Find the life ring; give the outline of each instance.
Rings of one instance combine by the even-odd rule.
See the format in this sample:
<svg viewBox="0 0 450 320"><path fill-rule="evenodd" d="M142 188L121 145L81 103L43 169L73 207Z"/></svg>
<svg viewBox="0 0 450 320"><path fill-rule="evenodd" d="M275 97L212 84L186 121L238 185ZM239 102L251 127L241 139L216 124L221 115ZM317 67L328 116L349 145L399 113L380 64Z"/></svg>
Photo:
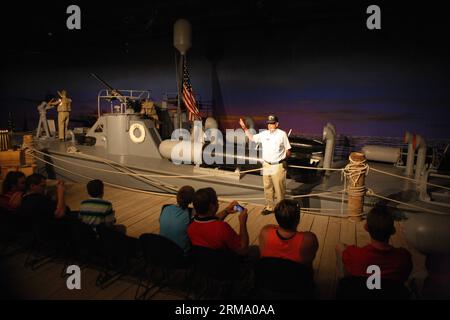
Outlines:
<svg viewBox="0 0 450 320"><path fill-rule="evenodd" d="M135 143L142 143L145 139L145 129L143 125L139 123L135 123L130 126L129 133L130 139ZM137 136L134 134L135 130L139 130L140 134L141 135Z"/></svg>

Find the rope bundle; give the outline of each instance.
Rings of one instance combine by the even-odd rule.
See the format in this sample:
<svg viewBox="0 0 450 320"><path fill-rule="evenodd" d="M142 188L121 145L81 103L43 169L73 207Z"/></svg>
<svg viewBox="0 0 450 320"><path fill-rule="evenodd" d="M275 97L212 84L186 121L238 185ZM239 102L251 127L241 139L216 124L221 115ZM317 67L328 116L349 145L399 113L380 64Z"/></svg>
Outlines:
<svg viewBox="0 0 450 320"><path fill-rule="evenodd" d="M349 158L349 164L345 168L343 172L347 182L348 204L348 215L351 220L360 220L362 215L364 202L364 196L366 192L365 181L364 183L365 177L368 173L369 169L365 156L362 153L352 152Z"/></svg>

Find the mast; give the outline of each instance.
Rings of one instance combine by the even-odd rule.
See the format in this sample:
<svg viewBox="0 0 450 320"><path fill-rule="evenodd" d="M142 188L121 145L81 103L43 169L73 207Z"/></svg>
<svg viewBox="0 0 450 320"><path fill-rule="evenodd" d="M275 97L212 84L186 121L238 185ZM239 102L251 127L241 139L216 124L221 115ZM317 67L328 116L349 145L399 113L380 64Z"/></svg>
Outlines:
<svg viewBox="0 0 450 320"><path fill-rule="evenodd" d="M178 90L178 104L177 108L178 122L178 128L182 128L181 105L182 94L183 88L183 83L184 61L186 53L191 47L191 27L190 22L184 19L180 19L175 22L174 26L173 43L174 47L178 50L180 54L178 72L177 78Z"/></svg>

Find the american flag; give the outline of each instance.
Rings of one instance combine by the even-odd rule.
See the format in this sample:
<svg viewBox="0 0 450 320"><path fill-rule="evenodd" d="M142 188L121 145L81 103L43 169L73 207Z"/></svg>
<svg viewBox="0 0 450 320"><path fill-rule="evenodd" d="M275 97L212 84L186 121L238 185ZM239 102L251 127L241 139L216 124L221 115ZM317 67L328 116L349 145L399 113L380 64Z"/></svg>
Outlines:
<svg viewBox="0 0 450 320"><path fill-rule="evenodd" d="M189 113L189 121L201 120L201 118L193 92L187 67L186 60L187 59L182 59L184 60L183 65L183 87L182 94L184 103Z"/></svg>

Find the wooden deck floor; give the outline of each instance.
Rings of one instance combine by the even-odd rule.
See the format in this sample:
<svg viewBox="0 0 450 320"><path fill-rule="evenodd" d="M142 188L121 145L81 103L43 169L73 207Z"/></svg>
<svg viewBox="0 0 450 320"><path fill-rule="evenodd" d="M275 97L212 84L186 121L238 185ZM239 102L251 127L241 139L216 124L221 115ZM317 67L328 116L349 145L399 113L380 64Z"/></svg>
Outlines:
<svg viewBox="0 0 450 320"><path fill-rule="evenodd" d="M63 266L55 263L47 265L36 271L31 271L23 267L24 255L18 255L2 263L15 268L11 281L15 284L18 296L35 299L133 299L137 284L130 281L118 281L105 290L95 287L95 278L99 272L89 269L83 269L82 278L82 290L69 291L66 287L65 280L59 276ZM334 298L336 282L336 266L335 247L338 242L362 246L368 243L370 235L363 229L364 222L354 223L341 218L302 213L299 231L312 231L317 235L319 242L319 249L314 264L315 276L319 298L324 299ZM139 193L106 187L104 198L112 202L116 213L117 223L126 225L128 236L137 237L144 233L159 233L159 227L158 220L162 204L175 203L175 198L171 196L162 196ZM396 222L397 232L391 239L393 246L408 248L413 256L414 267L412 275L420 289L423 280L426 276L424 256L409 246L405 240L401 231L402 223ZM266 224L275 223L274 215L264 216L260 215L262 206L250 204L244 204L249 210L248 228L251 244L258 245L258 237L260 229ZM67 204L74 210L78 210L80 201L88 197L85 188L85 184L74 184L67 187ZM174 292L156 294L153 299L180 299L184 297L183 292ZM226 221L238 232L238 220L237 215L229 215ZM221 202L221 208L227 203Z"/></svg>

